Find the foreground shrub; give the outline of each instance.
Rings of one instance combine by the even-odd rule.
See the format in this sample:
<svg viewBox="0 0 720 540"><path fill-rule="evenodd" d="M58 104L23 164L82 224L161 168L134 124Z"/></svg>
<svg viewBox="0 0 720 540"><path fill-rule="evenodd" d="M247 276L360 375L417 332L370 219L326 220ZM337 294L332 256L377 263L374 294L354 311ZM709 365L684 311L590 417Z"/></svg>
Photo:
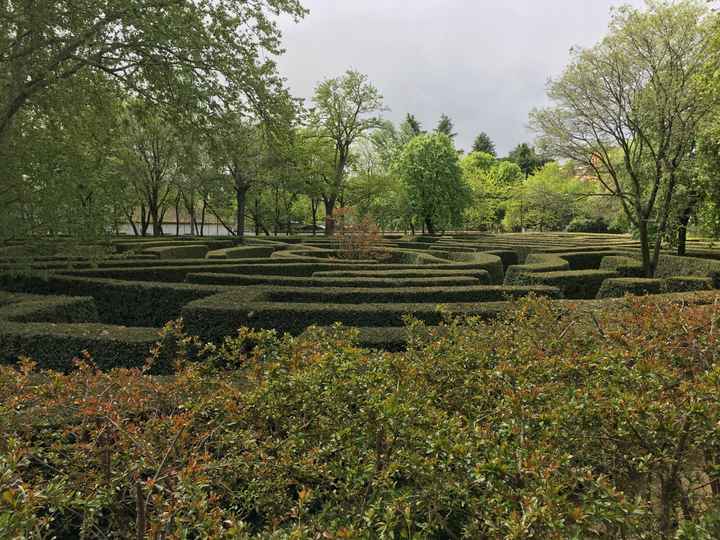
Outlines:
<svg viewBox="0 0 720 540"><path fill-rule="evenodd" d="M716 306L693 307L631 298L617 302L608 312L591 315L534 298L518 303L512 313L492 322L449 320L438 329L411 322L409 350L398 354L369 352L353 346L354 334L339 328L311 331L296 339L246 330L216 346L199 344L173 325L165 330L176 335L177 376L155 378L140 370L95 371L85 359L71 375L36 371L30 362L0 372L0 536L118 537L187 538L291 537L296 538L717 538L720 533L720 405Z"/></svg>

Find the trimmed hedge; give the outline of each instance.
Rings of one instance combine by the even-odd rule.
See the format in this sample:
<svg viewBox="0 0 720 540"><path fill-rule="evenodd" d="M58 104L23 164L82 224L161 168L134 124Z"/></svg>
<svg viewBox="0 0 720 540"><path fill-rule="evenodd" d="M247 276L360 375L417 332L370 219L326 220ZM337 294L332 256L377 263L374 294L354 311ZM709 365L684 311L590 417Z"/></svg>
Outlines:
<svg viewBox="0 0 720 540"><path fill-rule="evenodd" d="M504 283L509 285L527 283L525 275L537 272L544 272L565 271L570 269L569 263L565 260L555 255L542 253L543 254L529 254L526 259L524 264L510 266L507 270L504 277Z"/></svg>
<svg viewBox="0 0 720 540"><path fill-rule="evenodd" d="M479 285L468 287L435 287L413 288L323 288L279 287L262 289L264 301L275 302L310 303L344 304L431 303L462 302L493 302L526 296L533 293L539 296L559 297L559 289L555 287L539 286L505 286Z"/></svg>
<svg viewBox="0 0 720 540"><path fill-rule="evenodd" d="M183 306L191 301L216 294L227 289L219 286L156 283L148 282L128 282L115 280L84 278L56 275L51 275L47 280L36 277L11 278L0 274L0 287L6 290L35 294L61 294L73 296L89 296L93 298L98 310L100 322L119 325L160 327L170 320L177 318Z"/></svg>
<svg viewBox="0 0 720 540"><path fill-rule="evenodd" d="M211 251L206 254L207 258L212 259L234 259L257 258L261 258L270 257L274 252L284 247L280 245L271 245L267 246L261 245L256 246L244 246Z"/></svg>
<svg viewBox="0 0 720 540"><path fill-rule="evenodd" d="M516 282L521 282L527 284L542 285L556 287L561 290L564 297L570 299L588 299L595 298L603 283L606 279L618 276L616 272L604 270L576 270L574 271L562 271L529 273L519 275Z"/></svg>
<svg viewBox="0 0 720 540"><path fill-rule="evenodd" d="M98 312L92 298L82 297L43 296L0 293L4 299L0 311L0 363L14 363L21 356L31 357L44 368L66 371L73 367L72 360L82 355L82 351L90 351L94 362L100 369L110 369L118 367L142 367L151 347L158 339L157 330L148 328L132 328L105 325L97 323ZM167 357L163 357L158 365L154 366L154 373L168 372L171 367L167 362Z"/></svg>
<svg viewBox="0 0 720 540"><path fill-rule="evenodd" d="M182 315L188 332L208 340L219 341L225 336L235 334L240 325L254 328L275 329L279 332L302 333L309 325L330 326L338 322L349 326L372 327L403 326L404 316L409 314L429 324L436 325L443 319L435 304L362 304L276 303L263 301L259 290L254 298L248 298L249 288L191 302L183 308ZM486 302L482 303L453 303L445 304L447 311L483 317L495 317L507 307L508 302Z"/></svg>
<svg viewBox="0 0 720 540"><path fill-rule="evenodd" d="M610 298L621 297L627 294L634 295L657 294L663 292L663 280L659 279L645 278L610 278L605 280L597 294L597 298Z"/></svg>
<svg viewBox="0 0 720 540"><path fill-rule="evenodd" d="M476 277L462 275L447 277L429 277L413 278L371 277L367 278L355 277L338 278L322 277L251 276L236 274L212 273L188 274L187 279L190 283L242 286L261 285L265 286L318 287L340 287L373 288L385 287L389 288L412 287L451 287L480 285L480 280ZM489 282L485 272L482 277L486 279L482 283Z"/></svg>
<svg viewBox="0 0 720 540"><path fill-rule="evenodd" d="M626 256L605 256L600 263L600 269L612 270L618 273L622 277L644 277L644 271L642 263L636 259Z"/></svg>
<svg viewBox="0 0 720 540"><path fill-rule="evenodd" d="M395 279L414 278L436 278L462 276L474 277L484 284L490 284L490 278L489 273L485 270L458 270L411 269L407 270L355 270L333 271L319 271L314 273L312 277L323 278L355 278L359 279L370 278L391 278Z"/></svg>
<svg viewBox="0 0 720 540"><path fill-rule="evenodd" d="M667 292L681 292L698 291L713 290L713 281L711 277L689 276L672 276L664 279L664 290Z"/></svg>
<svg viewBox="0 0 720 540"><path fill-rule="evenodd" d="M720 261L707 259L701 259L693 257L683 257L668 255L661 255L658 262L658 266L655 277L690 276L712 277L714 288L720 288Z"/></svg>
<svg viewBox="0 0 720 540"><path fill-rule="evenodd" d="M144 249L143 253L154 255L156 255L160 258L165 259L199 258L205 258L210 248L204 244L190 244L192 245L173 246L153 247Z"/></svg>

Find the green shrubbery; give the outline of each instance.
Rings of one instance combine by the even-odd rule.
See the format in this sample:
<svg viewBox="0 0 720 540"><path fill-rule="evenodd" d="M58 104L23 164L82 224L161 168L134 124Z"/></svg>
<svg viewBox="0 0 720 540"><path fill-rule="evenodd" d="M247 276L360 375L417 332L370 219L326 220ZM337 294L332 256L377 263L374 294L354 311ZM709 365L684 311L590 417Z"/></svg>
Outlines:
<svg viewBox="0 0 720 540"><path fill-rule="evenodd" d="M399 354L375 353L355 348L347 331L311 332L300 338L279 338L272 332L245 332L217 347L203 347L180 335L177 376L159 379L129 369L103 373L84 367L71 374L37 373L27 363L16 369L0 368L0 537L138 535L137 528L151 537L262 538L690 538L710 540L719 536L720 372L717 365L719 316L716 305L698 307L625 300L591 318L580 312L565 312L559 304L536 300L521 302L513 312L494 322L454 321L433 329L410 325L410 350ZM187 363L188 354L204 361Z"/></svg>

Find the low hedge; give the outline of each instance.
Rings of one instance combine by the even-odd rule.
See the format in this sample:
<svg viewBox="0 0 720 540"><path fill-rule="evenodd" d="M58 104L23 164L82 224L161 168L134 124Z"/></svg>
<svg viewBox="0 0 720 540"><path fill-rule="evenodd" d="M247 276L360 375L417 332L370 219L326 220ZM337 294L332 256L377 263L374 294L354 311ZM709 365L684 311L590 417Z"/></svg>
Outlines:
<svg viewBox="0 0 720 540"><path fill-rule="evenodd" d="M204 244L190 244L192 245L171 246L153 247L144 249L143 252L148 254L155 255L163 259L201 258L205 258L210 248Z"/></svg>
<svg viewBox="0 0 720 540"><path fill-rule="evenodd" d="M217 286L139 282L128 282L115 280L52 275L46 279L30 276L12 278L8 276L0 275L0 288L21 293L81 296L89 296L93 298L97 307L100 322L116 325L160 327L170 320L177 318L185 304L194 300L217 294L227 288Z"/></svg>
<svg viewBox="0 0 720 540"><path fill-rule="evenodd" d="M395 279L400 278L421 278L442 277L469 276L477 278L482 283L490 284L490 278L489 274L486 270L478 269L430 269L410 268L405 270L401 269L365 270L316 271L312 277L327 278L391 278Z"/></svg>
<svg viewBox="0 0 720 540"><path fill-rule="evenodd" d="M198 273L187 275L187 282L194 283L239 286L252 286L250 285L305 287L313 288L324 287L386 288L416 287L450 287L479 285L482 281L476 277L463 275L451 276L404 278L380 277L340 277L336 278L326 277L298 277L276 276L251 276L236 274L214 273ZM481 283L487 283L487 274L485 272L481 277L486 280Z"/></svg>
<svg viewBox="0 0 720 540"><path fill-rule="evenodd" d="M720 261L708 259L703 259L692 257L684 257L668 255L661 255L659 259L656 273L656 277L691 276L711 277L715 288L720 288Z"/></svg>
<svg viewBox="0 0 720 540"><path fill-rule="evenodd" d="M257 258L262 258L269 257L283 246L279 245L269 245L245 246L229 248L218 250L209 251L206 256L210 259L234 259Z"/></svg>
<svg viewBox="0 0 720 540"><path fill-rule="evenodd" d="M285 287L263 288L263 300L272 302L346 304L429 303L464 302L491 302L526 296L533 293L539 296L559 297L559 291L557 287L537 286L505 286L480 285L468 287L452 287L382 288L317 288Z"/></svg>
<svg viewBox="0 0 720 540"><path fill-rule="evenodd" d="M101 369L110 369L120 367L142 367L151 347L158 339L158 330L147 328L130 328L97 323L98 313L93 298L83 297L44 296L0 293L4 298L0 313L0 363L13 363L25 355L37 361L42 368L67 371L73 368L72 360L82 355L84 351L89 351L95 364ZM155 374L169 372L168 355L163 355L154 369Z"/></svg>
<svg viewBox="0 0 720 540"><path fill-rule="evenodd" d="M672 276L664 279L664 290L667 292L679 292L696 291L713 290L713 279L709 277L691 276Z"/></svg>
<svg viewBox="0 0 720 540"><path fill-rule="evenodd" d="M527 256L524 264L510 266L507 270L504 277L504 283L509 285L518 283L521 284L527 282L524 275L537 272L544 272L565 271L570 269L569 263L565 260L552 254L540 253L532 253Z"/></svg>
<svg viewBox="0 0 720 540"><path fill-rule="evenodd" d="M613 298L625 296L626 294L635 295L658 294L663 292L664 285L663 280L650 278L621 278L620 277L605 279L597 294L597 298Z"/></svg>
<svg viewBox="0 0 720 540"><path fill-rule="evenodd" d="M574 271L563 271L543 272L520 274L517 278L516 283L521 282L521 283L556 287L561 290L564 297L570 299L588 299L595 298L603 283L606 279L618 276L616 272L604 270L576 270Z"/></svg>
<svg viewBox="0 0 720 540"><path fill-rule="evenodd" d="M636 259L626 256L604 256L600 264L600 269L612 270L618 273L620 277L644 277L645 273L642 263Z"/></svg>
<svg viewBox="0 0 720 540"><path fill-rule="evenodd" d="M409 314L429 324L437 325L443 319L435 304L426 303L364 304L288 303L268 302L258 289L246 288L191 302L182 309L182 316L188 332L208 340L219 341L226 336L235 334L240 326L255 328L274 329L279 332L302 333L309 325L330 326L338 322L354 327L382 327L403 326L405 315ZM492 318L507 308L508 302L445 303L447 311Z"/></svg>

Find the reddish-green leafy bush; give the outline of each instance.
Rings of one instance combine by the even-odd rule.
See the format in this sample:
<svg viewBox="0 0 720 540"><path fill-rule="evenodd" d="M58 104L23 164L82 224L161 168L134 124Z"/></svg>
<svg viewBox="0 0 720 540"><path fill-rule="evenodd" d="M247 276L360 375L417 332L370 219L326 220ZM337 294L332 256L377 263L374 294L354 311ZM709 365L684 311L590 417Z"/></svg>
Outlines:
<svg viewBox="0 0 720 540"><path fill-rule="evenodd" d="M512 312L495 321L451 320L435 329L411 322L408 352L394 354L365 351L352 345L353 333L339 328L294 338L244 330L219 346L202 345L171 326L165 331L176 336L177 375L155 378L140 370L95 371L83 361L74 373L38 372L29 361L0 372L0 537L137 537L138 529L152 538L351 538L717 538L720 534L720 367L717 362L720 315L715 305L691 306L639 299L620 300L605 312L592 313L545 300L521 300Z"/></svg>

